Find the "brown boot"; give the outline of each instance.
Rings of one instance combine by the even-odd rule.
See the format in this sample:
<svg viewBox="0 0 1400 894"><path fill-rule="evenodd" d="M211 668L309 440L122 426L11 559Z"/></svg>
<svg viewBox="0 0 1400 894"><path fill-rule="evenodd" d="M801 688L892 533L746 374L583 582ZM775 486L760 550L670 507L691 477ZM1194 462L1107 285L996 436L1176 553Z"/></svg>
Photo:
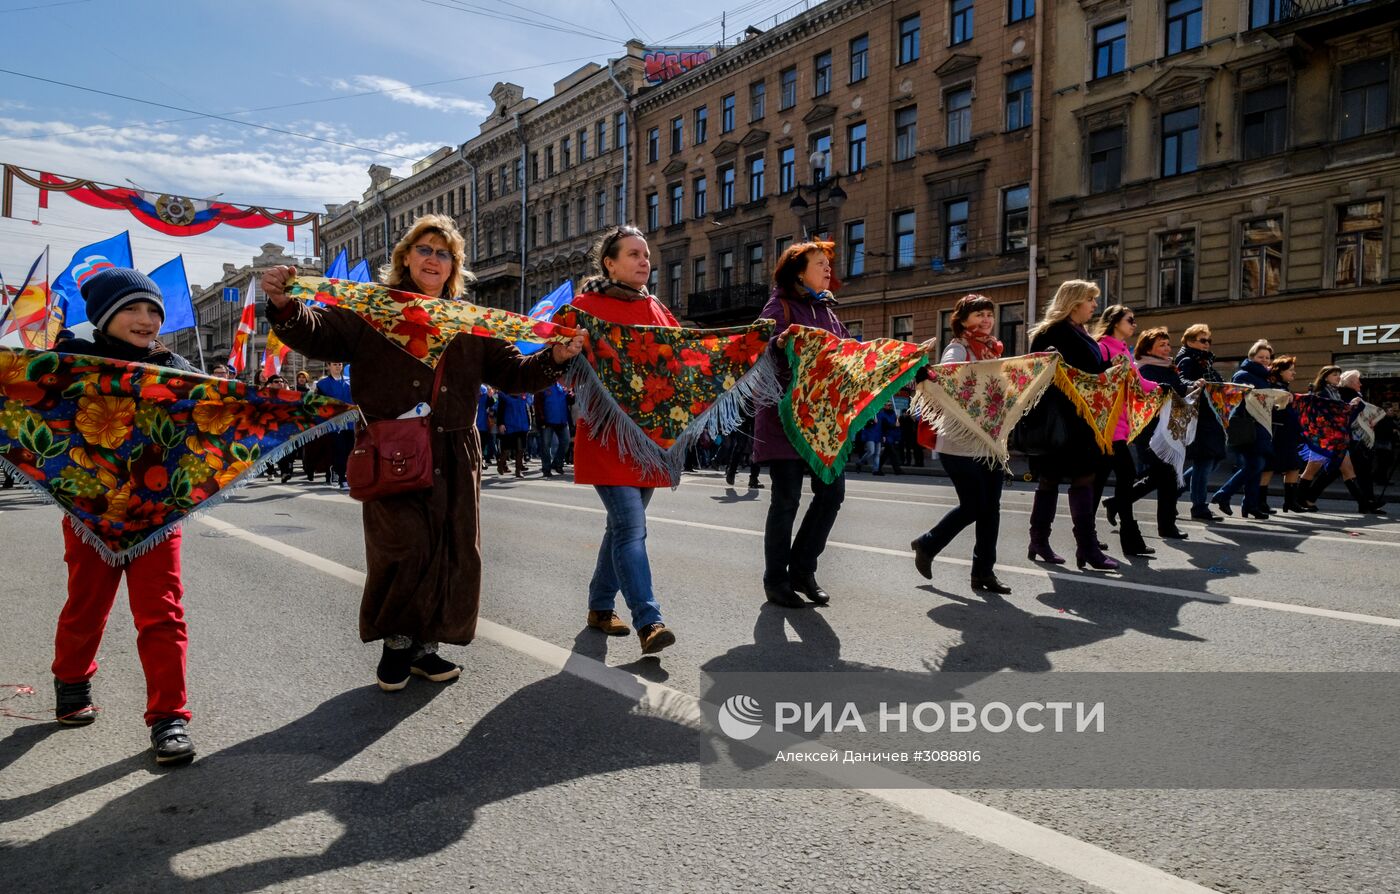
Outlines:
<svg viewBox="0 0 1400 894"><path fill-rule="evenodd" d="M614 611L597 611L589 610L587 617L587 627L599 630L611 636L624 636L631 632L629 627L619 619Z"/></svg>
<svg viewBox="0 0 1400 894"><path fill-rule="evenodd" d="M663 623L655 623L645 627L638 631L643 654L654 654L675 643L675 635Z"/></svg>

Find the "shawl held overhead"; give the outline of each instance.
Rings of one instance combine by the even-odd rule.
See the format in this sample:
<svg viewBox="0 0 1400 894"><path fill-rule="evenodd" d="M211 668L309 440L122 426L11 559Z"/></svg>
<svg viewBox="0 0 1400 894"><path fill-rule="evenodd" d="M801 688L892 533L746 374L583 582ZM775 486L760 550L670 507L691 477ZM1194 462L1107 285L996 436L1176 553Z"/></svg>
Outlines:
<svg viewBox="0 0 1400 894"><path fill-rule="evenodd" d="M914 399L914 411L922 420L931 423L938 435L974 443L980 460L1009 467L1009 453L1007 438L1022 416L1033 407L1053 381L1058 358L1056 353L1038 353L1010 358L931 365L927 367L928 379L918 385Z"/></svg>
<svg viewBox="0 0 1400 894"><path fill-rule="evenodd" d="M1198 419L1200 389L1194 389L1184 397L1178 395L1168 388L1160 388L1158 392L1166 392L1158 424L1149 442L1150 449L1161 459L1175 469L1178 486L1185 484L1184 470L1188 446L1194 441Z"/></svg>
<svg viewBox="0 0 1400 894"><path fill-rule="evenodd" d="M1339 457L1350 446L1350 406L1346 403L1314 394L1301 394L1294 397L1294 405L1298 413L1304 439L1309 447L1318 453Z"/></svg>
<svg viewBox="0 0 1400 894"><path fill-rule="evenodd" d="M149 550L192 513L211 508L283 455L358 413L354 406L312 393L254 388L240 382L154 366L79 355L0 349L0 465L13 471L71 518L79 535L113 565L119 565Z"/></svg>
<svg viewBox="0 0 1400 894"><path fill-rule="evenodd" d="M842 474L855 436L895 392L913 380L919 368L927 364L927 356L916 344L889 339L876 339L866 342L841 338L823 330L795 325L787 329L785 349L792 372L792 381L778 408L788 438L819 479L829 484Z"/></svg>
<svg viewBox="0 0 1400 894"><path fill-rule="evenodd" d="M360 283L347 280L296 277L287 284L286 293L295 299L342 307L355 312L383 336L433 369L449 343L461 333L541 344L569 340L576 332L549 321L536 320L511 312L477 306L464 301L435 298L413 293L396 291L377 283Z"/></svg>
<svg viewBox="0 0 1400 894"><path fill-rule="evenodd" d="M776 403L781 391L774 361L765 352L775 324L770 320L760 320L747 326L708 330L677 327L637 326L609 323L567 304L554 318L569 331L580 331L587 335L584 356L568 364L563 383L574 391L579 412L599 441L615 443L618 455L649 475L665 472L677 487L688 451L707 431L712 437L736 430L755 405Z"/></svg>

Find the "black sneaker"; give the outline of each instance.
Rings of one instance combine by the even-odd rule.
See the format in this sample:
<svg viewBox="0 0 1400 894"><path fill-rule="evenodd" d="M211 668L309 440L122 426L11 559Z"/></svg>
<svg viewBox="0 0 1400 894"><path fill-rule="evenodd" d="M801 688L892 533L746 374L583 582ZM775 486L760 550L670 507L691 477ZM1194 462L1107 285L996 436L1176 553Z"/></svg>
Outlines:
<svg viewBox="0 0 1400 894"><path fill-rule="evenodd" d="M55 695L55 716L58 723L73 726L89 725L97 718L98 709L92 704L90 680L77 683L63 683L55 677L54 681Z"/></svg>
<svg viewBox="0 0 1400 894"><path fill-rule="evenodd" d="M434 682L446 682L460 677L461 667L445 660L435 653L425 653L412 661L410 668L411 674L423 677Z"/></svg>
<svg viewBox="0 0 1400 894"><path fill-rule="evenodd" d="M376 672L378 685L383 691L390 692L402 690L409 681L413 660L414 649L410 647L402 649L392 649L385 645Z"/></svg>
<svg viewBox="0 0 1400 894"><path fill-rule="evenodd" d="M161 765L178 764L190 761L195 756L195 749L182 718L169 718L156 722L151 728L150 736L157 763Z"/></svg>

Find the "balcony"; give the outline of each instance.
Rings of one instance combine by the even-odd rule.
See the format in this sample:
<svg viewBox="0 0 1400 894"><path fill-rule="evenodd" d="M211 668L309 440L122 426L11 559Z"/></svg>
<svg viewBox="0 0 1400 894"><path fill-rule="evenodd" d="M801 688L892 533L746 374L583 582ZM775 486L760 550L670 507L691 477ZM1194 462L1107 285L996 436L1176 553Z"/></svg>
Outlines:
<svg viewBox="0 0 1400 894"><path fill-rule="evenodd" d="M1254 27L1280 37L1295 34L1320 40L1395 21L1400 14L1400 0L1251 0L1251 7L1255 15L1267 15L1270 20Z"/></svg>
<svg viewBox="0 0 1400 894"><path fill-rule="evenodd" d="M479 281L483 282L504 277L510 277L518 279L521 275L520 253L515 251L497 253L489 257L479 259L470 268Z"/></svg>
<svg viewBox="0 0 1400 894"><path fill-rule="evenodd" d="M689 294L685 317L693 321L711 327L747 324L757 319L769 296L769 285L762 283L738 283Z"/></svg>

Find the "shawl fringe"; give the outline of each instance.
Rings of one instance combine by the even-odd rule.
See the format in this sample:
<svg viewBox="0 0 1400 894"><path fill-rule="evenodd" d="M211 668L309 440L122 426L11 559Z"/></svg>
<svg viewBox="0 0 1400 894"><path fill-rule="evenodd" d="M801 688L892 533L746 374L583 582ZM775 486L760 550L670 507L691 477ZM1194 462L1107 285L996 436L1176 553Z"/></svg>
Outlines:
<svg viewBox="0 0 1400 894"><path fill-rule="evenodd" d="M1109 454L1113 453L1113 435L1117 420L1122 410L1125 397L1124 390L1121 386L1115 389L1115 397L1112 411L1106 422L1106 431L1100 429L1099 424L1087 402L1075 386L1062 361L1056 367L1054 383L1067 396L1081 418L1093 432L1096 443L1102 453Z"/></svg>
<svg viewBox="0 0 1400 894"><path fill-rule="evenodd" d="M1011 432L1023 417L1037 405L1054 380L1059 361L1058 355L1053 355L1044 370L1016 397L1013 405L1003 418L1000 437L993 438L967 412L965 406L945 390L929 380L919 384L911 406L915 416L929 423L941 437L952 437L975 446L973 458L988 465L1009 471L1010 453L1007 442ZM939 364L939 366L971 366L978 364L1001 367L1036 355L984 361L974 361L962 364Z"/></svg>

